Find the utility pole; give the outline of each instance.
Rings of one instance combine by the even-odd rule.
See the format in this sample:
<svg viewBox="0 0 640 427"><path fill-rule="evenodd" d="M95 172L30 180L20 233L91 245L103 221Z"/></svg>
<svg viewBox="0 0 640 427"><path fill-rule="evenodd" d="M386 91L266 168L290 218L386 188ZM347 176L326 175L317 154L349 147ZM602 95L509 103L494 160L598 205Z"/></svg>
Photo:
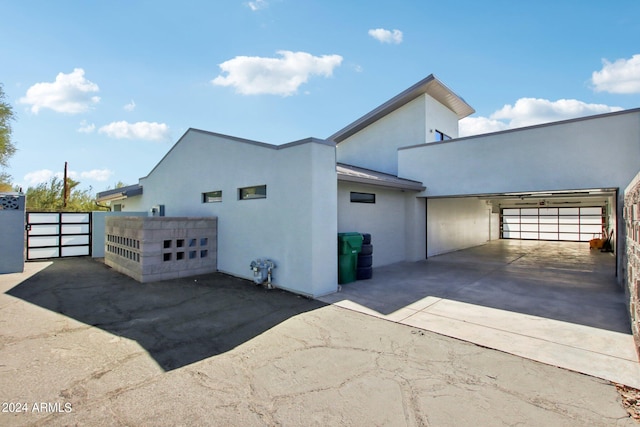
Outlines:
<svg viewBox="0 0 640 427"><path fill-rule="evenodd" d="M67 181L68 169L68 164L65 160L64 170L63 195L63 208L66 208L67 204L68 192L68 185Z"/></svg>

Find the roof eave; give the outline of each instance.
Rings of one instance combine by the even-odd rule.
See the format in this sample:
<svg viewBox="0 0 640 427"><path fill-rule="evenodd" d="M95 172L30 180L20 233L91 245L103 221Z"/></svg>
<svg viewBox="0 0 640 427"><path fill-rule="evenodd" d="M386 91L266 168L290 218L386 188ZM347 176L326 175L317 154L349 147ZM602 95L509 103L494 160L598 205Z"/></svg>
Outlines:
<svg viewBox="0 0 640 427"><path fill-rule="evenodd" d="M338 179L339 181L356 183L378 187L381 187L399 190L420 192L426 190L426 187L419 185L410 185L400 184L374 180L365 178L352 176L348 175L338 174Z"/></svg>
<svg viewBox="0 0 640 427"><path fill-rule="evenodd" d="M129 186L123 187L98 193L97 192L96 199L97 202L109 202L113 201L127 199L125 198L141 195L143 194L143 187L138 184Z"/></svg>

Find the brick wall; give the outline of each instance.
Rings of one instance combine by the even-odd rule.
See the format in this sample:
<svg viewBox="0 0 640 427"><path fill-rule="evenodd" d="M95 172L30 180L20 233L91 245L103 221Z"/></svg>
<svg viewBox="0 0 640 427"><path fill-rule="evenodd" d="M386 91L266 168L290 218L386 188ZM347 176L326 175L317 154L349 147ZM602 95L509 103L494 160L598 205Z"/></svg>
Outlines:
<svg viewBox="0 0 640 427"><path fill-rule="evenodd" d="M627 261L625 278L631 324L637 353L640 358L640 173L631 183L625 191L624 202L624 216L626 236L626 255Z"/></svg>

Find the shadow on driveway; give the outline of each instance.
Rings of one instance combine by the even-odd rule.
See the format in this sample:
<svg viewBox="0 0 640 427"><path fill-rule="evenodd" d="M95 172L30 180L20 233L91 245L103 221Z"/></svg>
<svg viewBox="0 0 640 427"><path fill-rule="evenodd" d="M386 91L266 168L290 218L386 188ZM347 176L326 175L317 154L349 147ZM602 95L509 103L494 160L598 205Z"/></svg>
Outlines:
<svg viewBox="0 0 640 427"><path fill-rule="evenodd" d="M105 265L90 258L69 258L54 261L52 265L11 289L7 294L114 334L135 340L150 354L166 372L230 350L293 316L319 308L326 304L276 289L270 291L251 282L219 273L144 284L116 272Z"/></svg>

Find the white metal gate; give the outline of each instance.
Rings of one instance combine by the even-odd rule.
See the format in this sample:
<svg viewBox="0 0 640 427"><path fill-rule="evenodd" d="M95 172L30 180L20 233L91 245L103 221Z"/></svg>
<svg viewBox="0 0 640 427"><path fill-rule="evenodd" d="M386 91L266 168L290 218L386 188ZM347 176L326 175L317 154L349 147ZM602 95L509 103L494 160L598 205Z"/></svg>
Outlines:
<svg viewBox="0 0 640 427"><path fill-rule="evenodd" d="M91 213L87 212L80 213L74 212L53 213L49 212L27 212L26 226L27 230L27 260L91 255Z"/></svg>
<svg viewBox="0 0 640 427"><path fill-rule="evenodd" d="M600 237L603 230L604 218L604 208L599 207L525 208L504 208L501 212L501 238L510 239L554 240L567 241L578 241L587 242L596 236Z"/></svg>

